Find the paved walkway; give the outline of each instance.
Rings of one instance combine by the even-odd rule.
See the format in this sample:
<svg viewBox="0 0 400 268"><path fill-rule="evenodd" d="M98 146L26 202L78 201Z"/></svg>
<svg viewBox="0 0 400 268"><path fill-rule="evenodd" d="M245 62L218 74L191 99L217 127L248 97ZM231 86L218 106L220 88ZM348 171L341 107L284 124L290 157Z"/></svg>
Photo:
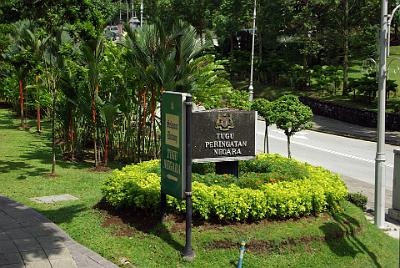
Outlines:
<svg viewBox="0 0 400 268"><path fill-rule="evenodd" d="M114 268L118 266L106 260L96 253L84 247L73 240L63 231L56 225L39 213L28 207L0 195L0 267L3 268L99 268Z"/></svg>

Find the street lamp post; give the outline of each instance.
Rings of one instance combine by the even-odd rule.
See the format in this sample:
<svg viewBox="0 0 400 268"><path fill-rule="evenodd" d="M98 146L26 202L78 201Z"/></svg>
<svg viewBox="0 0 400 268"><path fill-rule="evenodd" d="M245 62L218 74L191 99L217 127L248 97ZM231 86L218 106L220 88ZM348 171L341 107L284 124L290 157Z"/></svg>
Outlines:
<svg viewBox="0 0 400 268"><path fill-rule="evenodd" d="M121 24L122 20L122 15L121 4L121 0L119 2L119 21Z"/></svg>
<svg viewBox="0 0 400 268"><path fill-rule="evenodd" d="M143 26L143 19L144 7L143 0L141 1L140 12L140 26Z"/></svg>
<svg viewBox="0 0 400 268"><path fill-rule="evenodd" d="M385 228L385 178L386 174L385 165L385 123L385 107L386 89L387 69L386 69L388 33L388 0L381 0L381 23L379 47L380 49L379 72L379 84L378 88L379 94L378 120L377 135L377 151L375 161L375 219L374 221L378 228Z"/></svg>
<svg viewBox="0 0 400 268"><path fill-rule="evenodd" d="M250 79L249 90L249 101L253 101L253 97L254 91L253 85L254 67L254 58L255 40L256 22L256 0L254 1L253 18L252 39L251 61Z"/></svg>
<svg viewBox="0 0 400 268"><path fill-rule="evenodd" d="M132 0L132 18L135 17L136 17L135 14L135 0Z"/></svg>
<svg viewBox="0 0 400 268"><path fill-rule="evenodd" d="M128 0L126 0L126 11L127 9L126 14L126 21L128 24L129 20L129 5Z"/></svg>

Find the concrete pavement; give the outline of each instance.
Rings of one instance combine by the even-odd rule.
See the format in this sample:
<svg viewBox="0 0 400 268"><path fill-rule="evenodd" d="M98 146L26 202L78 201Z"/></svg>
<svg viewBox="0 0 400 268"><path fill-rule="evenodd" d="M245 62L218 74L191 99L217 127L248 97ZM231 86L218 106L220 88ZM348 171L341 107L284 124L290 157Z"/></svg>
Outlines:
<svg viewBox="0 0 400 268"><path fill-rule="evenodd" d="M94 252L84 247L73 240L63 231L56 225L39 213L28 207L0 195L0 267L5 268L114 268L119 267Z"/></svg>
<svg viewBox="0 0 400 268"><path fill-rule="evenodd" d="M356 125L328 118L322 116L314 115L313 122L313 130L343 136L371 141L376 141L376 128L369 128ZM360 192L368 197L367 210L366 216L372 223L374 219L373 211L374 207L374 200L375 188L373 184L367 183L350 177L342 176L350 192ZM389 235L397 239L400 239L400 223L386 216L387 225L387 229L385 232ZM391 145L400 146L400 132L396 131L386 131L386 135L385 139L386 143ZM392 201L392 193L390 190L386 190L386 207L391 207Z"/></svg>

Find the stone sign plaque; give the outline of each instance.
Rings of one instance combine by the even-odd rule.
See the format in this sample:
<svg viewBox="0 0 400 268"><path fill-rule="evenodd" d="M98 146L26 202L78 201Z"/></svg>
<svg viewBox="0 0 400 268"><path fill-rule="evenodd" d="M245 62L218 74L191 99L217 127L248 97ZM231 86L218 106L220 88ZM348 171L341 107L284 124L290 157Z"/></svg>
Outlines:
<svg viewBox="0 0 400 268"><path fill-rule="evenodd" d="M229 109L219 109L213 110L194 112L192 120L193 124L193 147L192 152L193 162L200 163L245 160L254 159L256 154L256 125L257 113L254 111L245 111Z"/></svg>

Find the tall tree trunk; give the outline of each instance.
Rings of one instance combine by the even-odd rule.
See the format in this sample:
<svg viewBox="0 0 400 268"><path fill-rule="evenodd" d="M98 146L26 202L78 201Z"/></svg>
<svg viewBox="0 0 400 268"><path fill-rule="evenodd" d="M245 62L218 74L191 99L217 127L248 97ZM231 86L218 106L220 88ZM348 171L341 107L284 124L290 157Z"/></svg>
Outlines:
<svg viewBox="0 0 400 268"><path fill-rule="evenodd" d="M96 115L95 98L95 92L92 97L92 108L91 106L92 112L92 118L94 130L94 149L95 163L95 167L99 166L98 165L98 161L97 146L97 132L96 119Z"/></svg>
<svg viewBox="0 0 400 268"><path fill-rule="evenodd" d="M147 109L146 94L147 92L145 88L142 95L142 99L143 103L142 102L143 110L142 127L143 128L145 128L146 121Z"/></svg>
<svg viewBox="0 0 400 268"><path fill-rule="evenodd" d="M150 129L152 129L154 140L153 157L156 158L157 156L157 136L155 124L155 119L156 101L156 92L154 88L152 89L151 98L151 124ZM150 142L151 140L151 135L150 137Z"/></svg>
<svg viewBox="0 0 400 268"><path fill-rule="evenodd" d="M104 151L104 165L107 166L108 164L108 153L109 137L109 130L106 126L105 142Z"/></svg>
<svg viewBox="0 0 400 268"><path fill-rule="evenodd" d="M305 80L301 86L302 89L308 87L308 79L309 81L308 74L308 65L307 56L304 52L303 57L303 75Z"/></svg>
<svg viewBox="0 0 400 268"><path fill-rule="evenodd" d="M262 56L262 37L261 32L262 31L258 32L258 36L257 36L259 48L258 51L259 56L258 59L259 63L257 64L260 66L262 66L263 57ZM257 78L258 82L263 82L262 79L262 72L260 68L258 69Z"/></svg>
<svg viewBox="0 0 400 268"><path fill-rule="evenodd" d="M27 123L28 116L27 116L29 113L28 104L25 100L24 103L24 127L26 128L28 125L28 121ZM28 95L28 90L25 86L24 99L24 100L27 99Z"/></svg>
<svg viewBox="0 0 400 268"><path fill-rule="evenodd" d="M268 124L269 123L265 122L265 129L264 144L264 153L266 152L265 150L265 146L267 150L268 155L270 151L269 150L269 145L268 130Z"/></svg>
<svg viewBox="0 0 400 268"><path fill-rule="evenodd" d="M232 63L233 65L234 55L234 46L233 35L231 32L230 37L230 74L231 78L234 78L233 70Z"/></svg>
<svg viewBox="0 0 400 268"><path fill-rule="evenodd" d="M37 113L37 132L40 133L41 131L41 116L40 105L40 101L39 88L37 88L37 101L36 105ZM40 76L36 75L36 84L38 87L38 83L39 77Z"/></svg>
<svg viewBox="0 0 400 268"><path fill-rule="evenodd" d="M101 142L100 137L101 137L99 128L96 128L97 138L99 140L99 144L97 149L98 157L98 163L100 166L102 162L101 158L102 159L101 155L102 157Z"/></svg>
<svg viewBox="0 0 400 268"><path fill-rule="evenodd" d="M55 176L56 159L56 155L55 136L55 119L56 107L55 109L56 103L56 95L55 88L53 88L52 93L53 100L52 101L52 164L51 175L54 176Z"/></svg>
<svg viewBox="0 0 400 268"><path fill-rule="evenodd" d="M141 138L142 126L141 122L142 118L142 104L141 106L142 100L142 95L140 91L138 94L138 103L140 104L138 107L138 114L136 119L136 123L137 127L136 126L137 134L136 142L137 152L137 161L140 162L141 162L141 156L142 158L141 151Z"/></svg>
<svg viewBox="0 0 400 268"><path fill-rule="evenodd" d="M258 61L258 65L261 66L262 66L263 59L262 55L263 49L262 44L263 46L263 38L262 31L257 30L257 34L258 48L258 55L259 53ZM262 72L260 68L258 70L257 77L257 81L259 82L263 82L262 79ZM257 10L258 14L263 14L264 10L262 10L262 5L260 4L258 5L257 6ZM256 20L256 25L258 25L259 21L260 20Z"/></svg>
<svg viewBox="0 0 400 268"><path fill-rule="evenodd" d="M22 79L19 80L20 98L20 109L21 123L21 127L25 126L24 125L24 104L23 87L23 83Z"/></svg>
<svg viewBox="0 0 400 268"><path fill-rule="evenodd" d="M286 135L287 137L287 144L288 154L288 158L291 159L291 155L290 142L290 135Z"/></svg>
<svg viewBox="0 0 400 268"><path fill-rule="evenodd" d="M146 153L145 147L146 139L146 125L147 107L147 91L148 90L144 89L143 96L143 118L141 132L142 130L142 136L141 134L142 140L142 150L144 156Z"/></svg>
<svg viewBox="0 0 400 268"><path fill-rule="evenodd" d="M70 146L71 154L71 160L74 160L75 158L74 141L73 121L73 112L74 111L70 110L69 126L68 130L68 134Z"/></svg>
<svg viewBox="0 0 400 268"><path fill-rule="evenodd" d="M349 58L349 5L348 0L343 0L344 10L344 14L343 21L344 19L343 40L343 88L342 95L347 95L348 93L348 78Z"/></svg>
<svg viewBox="0 0 400 268"><path fill-rule="evenodd" d="M40 133L41 133L41 111L40 104L37 104L37 132Z"/></svg>

